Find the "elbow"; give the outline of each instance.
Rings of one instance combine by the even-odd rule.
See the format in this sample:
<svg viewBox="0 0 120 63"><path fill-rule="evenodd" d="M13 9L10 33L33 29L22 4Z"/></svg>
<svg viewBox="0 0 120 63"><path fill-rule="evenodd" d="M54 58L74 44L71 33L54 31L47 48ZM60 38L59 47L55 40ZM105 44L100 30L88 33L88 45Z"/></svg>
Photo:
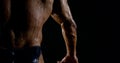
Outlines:
<svg viewBox="0 0 120 63"><path fill-rule="evenodd" d="M72 28L73 29L77 29L77 26L74 20L67 20L69 21L65 21L61 23L61 27L67 29Z"/></svg>

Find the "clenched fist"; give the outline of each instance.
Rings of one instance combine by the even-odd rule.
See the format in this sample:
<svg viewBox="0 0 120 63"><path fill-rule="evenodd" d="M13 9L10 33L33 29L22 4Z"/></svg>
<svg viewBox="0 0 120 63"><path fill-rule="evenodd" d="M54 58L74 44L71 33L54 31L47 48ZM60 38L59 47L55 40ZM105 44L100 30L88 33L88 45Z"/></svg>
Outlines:
<svg viewBox="0 0 120 63"><path fill-rule="evenodd" d="M75 56L65 56L62 60L57 62L58 63L78 63L78 58Z"/></svg>

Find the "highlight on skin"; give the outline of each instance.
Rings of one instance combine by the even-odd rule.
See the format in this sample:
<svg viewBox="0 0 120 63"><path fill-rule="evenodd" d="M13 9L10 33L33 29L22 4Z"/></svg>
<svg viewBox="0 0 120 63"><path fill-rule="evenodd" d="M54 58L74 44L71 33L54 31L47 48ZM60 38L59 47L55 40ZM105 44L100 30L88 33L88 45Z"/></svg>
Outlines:
<svg viewBox="0 0 120 63"><path fill-rule="evenodd" d="M60 61L57 62L60 63L78 63L78 59L76 55L76 50L77 34L76 29L77 31L77 26L73 18L67 1L70 1L68 0L0 0L1 3L2 1L2 5L0 2L0 28L2 28L0 32L4 34L8 34L7 36L11 37L9 41L6 40L6 36L2 38L4 38L5 39L0 39L0 48L10 48L7 45L8 42L11 43L10 47L15 48L24 48L25 45L28 45L28 47L41 46L42 38L42 29L44 24L50 16L51 17L61 26L61 28L62 34L65 42L66 48L66 52L67 50L66 56ZM42 53L39 57L39 63L44 63L44 59L42 55ZM18 12L16 12L20 10L22 11Z"/></svg>

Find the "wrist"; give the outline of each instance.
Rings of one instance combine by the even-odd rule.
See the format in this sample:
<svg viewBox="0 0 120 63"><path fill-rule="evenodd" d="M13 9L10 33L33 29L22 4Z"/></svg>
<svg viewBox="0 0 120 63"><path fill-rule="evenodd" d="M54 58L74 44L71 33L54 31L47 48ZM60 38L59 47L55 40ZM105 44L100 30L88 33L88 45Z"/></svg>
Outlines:
<svg viewBox="0 0 120 63"><path fill-rule="evenodd" d="M76 52L72 53L67 53L67 56L74 57L76 57Z"/></svg>

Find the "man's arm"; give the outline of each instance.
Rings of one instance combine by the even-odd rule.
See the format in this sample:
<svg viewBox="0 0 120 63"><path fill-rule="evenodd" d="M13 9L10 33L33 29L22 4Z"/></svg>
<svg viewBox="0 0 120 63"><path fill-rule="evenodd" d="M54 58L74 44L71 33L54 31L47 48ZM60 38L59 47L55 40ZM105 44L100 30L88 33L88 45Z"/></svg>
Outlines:
<svg viewBox="0 0 120 63"><path fill-rule="evenodd" d="M68 5L67 0L57 0L56 2L55 0L53 7L54 5L53 10L52 15L51 15L54 20L59 24L60 24L62 31L63 37L65 41L67 53L66 55L61 62L61 63L65 62L66 63L78 63L78 60L76 56L76 49L77 35L77 30L76 32L77 27L73 19Z"/></svg>

